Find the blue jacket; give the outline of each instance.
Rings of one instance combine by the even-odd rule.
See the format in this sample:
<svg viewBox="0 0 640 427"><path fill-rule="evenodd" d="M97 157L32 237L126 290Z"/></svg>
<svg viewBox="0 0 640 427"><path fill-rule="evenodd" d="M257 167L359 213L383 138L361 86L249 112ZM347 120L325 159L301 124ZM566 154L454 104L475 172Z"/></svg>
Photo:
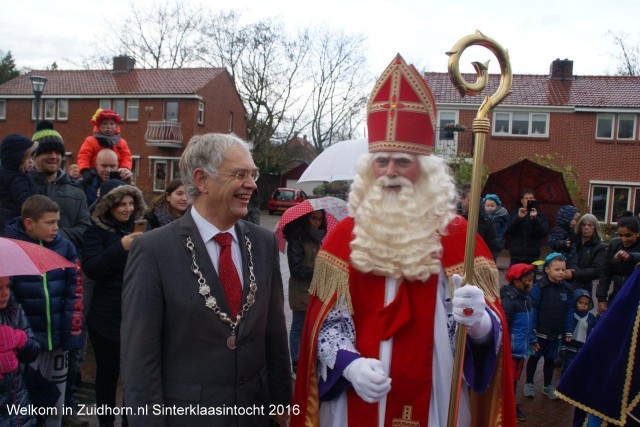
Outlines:
<svg viewBox="0 0 640 427"><path fill-rule="evenodd" d="M570 333L569 322L573 315L575 308L572 297L573 293L570 284L564 280L558 283L551 282L547 276L543 276L540 281L534 284L531 293L533 308L533 320L537 337L553 341L558 340Z"/></svg>
<svg viewBox="0 0 640 427"><path fill-rule="evenodd" d="M501 301L508 325L511 341L512 358L524 358L528 357L530 345L537 342L534 332L533 313L532 301L529 293L522 293L512 284L508 284L500 287L500 293Z"/></svg>
<svg viewBox="0 0 640 427"><path fill-rule="evenodd" d="M21 303L38 342L43 350L50 350L61 347L65 350L81 348L84 342L82 331L83 293L81 277L78 273L80 267L52 270L41 276L16 276L12 278L13 283L12 288L16 299ZM7 237L21 240L41 245L55 252L74 263L78 262L75 248L70 241L58 234L52 242L42 242L34 240L27 235L19 217L7 223Z"/></svg>

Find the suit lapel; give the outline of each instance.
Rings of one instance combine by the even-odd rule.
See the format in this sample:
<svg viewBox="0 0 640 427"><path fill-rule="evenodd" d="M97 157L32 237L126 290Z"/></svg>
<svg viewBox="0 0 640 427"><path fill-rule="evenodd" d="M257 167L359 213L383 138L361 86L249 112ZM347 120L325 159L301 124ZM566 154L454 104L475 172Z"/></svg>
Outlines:
<svg viewBox="0 0 640 427"><path fill-rule="evenodd" d="M224 291L204 243L196 225L189 209L181 219L180 230L182 238L182 244L189 255L191 260L191 252L186 246L187 237L190 237L194 245L194 249L196 256L196 261L204 278L210 289L210 295L215 298L218 305L223 312L229 313L230 309L225 296ZM195 280L194 292L198 293L197 302L203 307L205 307L205 300L199 293L199 287L197 283L197 276L191 272ZM213 311L207 308L207 311L216 318L216 321L222 323L218 317ZM189 281L190 285L194 281Z"/></svg>

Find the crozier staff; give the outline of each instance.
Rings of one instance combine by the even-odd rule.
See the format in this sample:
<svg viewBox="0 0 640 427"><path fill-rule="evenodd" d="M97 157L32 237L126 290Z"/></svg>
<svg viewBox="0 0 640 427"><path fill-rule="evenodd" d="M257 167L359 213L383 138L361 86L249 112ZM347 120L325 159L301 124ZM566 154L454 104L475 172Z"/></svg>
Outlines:
<svg viewBox="0 0 640 427"><path fill-rule="evenodd" d="M284 313L284 301L277 243L273 232L239 219L246 215L250 197L256 186L258 171L251 156L249 144L234 135L224 134L206 134L192 137L182 156L180 166L183 181L193 206L179 219L134 240L126 271L123 297L122 346L121 358L125 402L131 407L159 404L187 407L199 405L208 407L265 405L274 404L290 405L291 399L291 374ZM130 426L209 426L214 425L267 426L270 416L146 416L129 417ZM276 420L283 425L286 418L282 416Z"/></svg>

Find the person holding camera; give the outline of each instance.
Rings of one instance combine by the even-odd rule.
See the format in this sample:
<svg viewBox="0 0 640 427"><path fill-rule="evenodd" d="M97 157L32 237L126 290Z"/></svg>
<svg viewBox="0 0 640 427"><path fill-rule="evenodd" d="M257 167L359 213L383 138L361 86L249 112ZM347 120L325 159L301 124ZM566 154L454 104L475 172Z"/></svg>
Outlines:
<svg viewBox="0 0 640 427"><path fill-rule="evenodd" d="M510 236L509 255L510 253L510 265L521 263L530 264L539 259L541 251L541 239L547 236L549 231L548 220L545 214L538 209L538 204L535 198L535 192L531 189L526 188L521 191L521 206L510 213L510 220L507 228L506 235Z"/></svg>
<svg viewBox="0 0 640 427"><path fill-rule="evenodd" d="M103 183L111 179L118 179L130 185L132 184L132 174L130 170L126 168L120 168L117 155L113 150L106 148L99 151L96 157L96 162L95 167L91 168L88 174L84 174L79 184L84 188L88 206L91 206L98 198L98 190Z"/></svg>

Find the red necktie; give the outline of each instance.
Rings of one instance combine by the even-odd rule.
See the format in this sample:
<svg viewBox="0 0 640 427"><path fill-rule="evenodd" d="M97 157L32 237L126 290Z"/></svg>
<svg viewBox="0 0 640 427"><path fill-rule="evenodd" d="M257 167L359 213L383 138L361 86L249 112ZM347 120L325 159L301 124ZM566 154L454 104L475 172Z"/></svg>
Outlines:
<svg viewBox="0 0 640 427"><path fill-rule="evenodd" d="M214 241L220 245L221 249L219 259L218 274L224 290L227 301L230 307L232 318L233 321L241 307L242 288L238 274L232 258L231 243L233 238L230 233L225 232L217 234L213 237Z"/></svg>

